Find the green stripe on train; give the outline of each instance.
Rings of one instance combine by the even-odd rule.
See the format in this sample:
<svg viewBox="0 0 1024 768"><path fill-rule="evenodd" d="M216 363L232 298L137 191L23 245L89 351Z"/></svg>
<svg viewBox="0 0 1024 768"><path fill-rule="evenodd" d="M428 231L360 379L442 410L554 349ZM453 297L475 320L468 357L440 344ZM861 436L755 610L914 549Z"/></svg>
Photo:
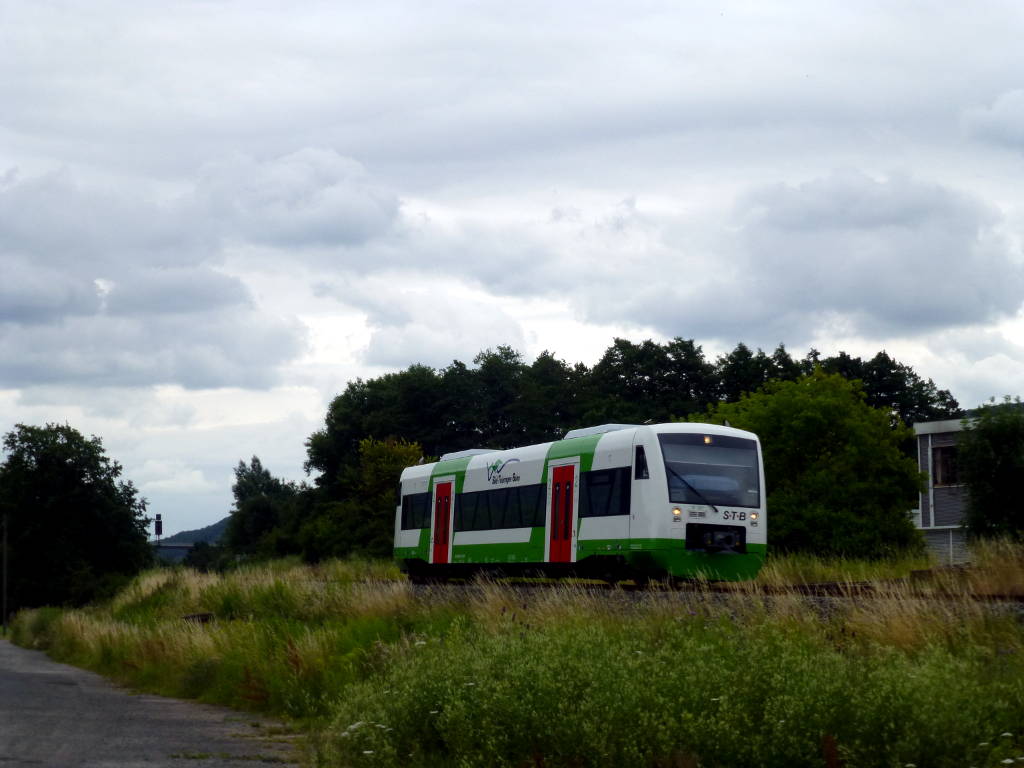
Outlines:
<svg viewBox="0 0 1024 768"><path fill-rule="evenodd" d="M542 471L541 484L546 486L548 478L548 465L551 461L561 459L580 458L579 472L586 472L591 470L597 445L602 436L598 435L586 436L553 442L549 448Z"/></svg>
<svg viewBox="0 0 1024 768"><path fill-rule="evenodd" d="M462 458L452 459L440 461L435 464L431 472L431 483L430 488L433 489L433 482L436 478L455 475L455 486L452 494L459 494L463 492L464 483L466 470L471 457L464 457Z"/></svg>
<svg viewBox="0 0 1024 768"><path fill-rule="evenodd" d="M660 575L702 575L710 579L727 580L753 579L763 564L766 552L766 544L747 544L747 554L710 553L685 549L685 541L678 539L611 539L607 540L584 540L577 544L577 561L592 556L621 556L628 566L656 577ZM451 560L452 564L543 563L545 527L537 527L532 529L529 542L466 544L453 546ZM419 547L403 547L395 549L395 559L427 559L429 531L423 528Z"/></svg>

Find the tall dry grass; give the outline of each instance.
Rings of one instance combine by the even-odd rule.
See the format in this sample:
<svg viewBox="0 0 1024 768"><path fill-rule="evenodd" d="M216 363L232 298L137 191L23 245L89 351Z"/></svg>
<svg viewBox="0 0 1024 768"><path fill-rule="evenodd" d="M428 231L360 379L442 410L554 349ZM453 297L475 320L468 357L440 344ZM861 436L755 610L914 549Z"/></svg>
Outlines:
<svg viewBox="0 0 1024 768"><path fill-rule="evenodd" d="M107 604L78 611L42 610L20 614L14 624L17 641L46 647L59 658L101 671L135 687L296 718L314 735L315 757L324 765L507 765L820 765L820 738L828 732L849 765L987 765L1024 741L1024 638L1019 615L1009 606L975 601L974 596L1017 585L1023 548L1000 542L977 554L975 567L946 582L905 580L917 560L877 565L782 558L762 579L719 593L706 584L691 591L599 591L574 581L540 589L485 578L468 585L413 590L388 564L339 562L310 567L288 560L213 577L184 569L144 573ZM816 598L759 592L761 584L863 581L873 573L887 579L874 598ZM183 620L196 613L210 621Z"/></svg>

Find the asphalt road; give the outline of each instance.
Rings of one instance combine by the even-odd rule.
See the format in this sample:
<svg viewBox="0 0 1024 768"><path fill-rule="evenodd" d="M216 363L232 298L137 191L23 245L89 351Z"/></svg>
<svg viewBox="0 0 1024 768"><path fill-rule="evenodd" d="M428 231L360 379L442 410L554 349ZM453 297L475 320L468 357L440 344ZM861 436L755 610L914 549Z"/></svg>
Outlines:
<svg viewBox="0 0 1024 768"><path fill-rule="evenodd" d="M295 762L294 752L282 730L269 721L230 710L150 695L131 693L90 672L54 662L41 652L21 649L0 638L0 768L15 766L89 767L210 768L217 766L254 766Z"/></svg>

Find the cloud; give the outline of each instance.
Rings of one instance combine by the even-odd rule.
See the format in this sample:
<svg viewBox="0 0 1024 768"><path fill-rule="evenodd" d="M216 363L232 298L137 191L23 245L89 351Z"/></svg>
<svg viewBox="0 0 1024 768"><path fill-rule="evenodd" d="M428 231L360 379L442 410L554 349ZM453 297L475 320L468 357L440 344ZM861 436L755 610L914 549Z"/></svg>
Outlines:
<svg viewBox="0 0 1024 768"><path fill-rule="evenodd" d="M0 348L5 360L0 386L80 382L109 387L177 383L190 388L228 386L266 387L278 381L278 368L297 357L305 348L305 329L297 320L275 316L251 295L239 277L222 270L224 241L271 245L277 261L290 259L306 244L332 249L353 247L391 229L398 214L398 199L375 185L358 163L328 150L306 149L263 163L241 156L206 167L192 189L167 196L138 183L112 188L66 169L21 179L6 173L0 188L0 262L4 277L0 290Z"/></svg>
<svg viewBox="0 0 1024 768"><path fill-rule="evenodd" d="M164 269L128 272L114 280L105 281L102 292L104 309L111 315L124 316L201 313L232 307L252 307L252 301L241 281L237 277L229 276L205 267L187 269Z"/></svg>
<svg viewBox="0 0 1024 768"><path fill-rule="evenodd" d="M216 217L227 235L243 241L281 246L331 245L348 246L359 244L388 231L396 221L399 205L397 197L372 180L362 165L329 149L306 148L285 156L264 162L240 155L207 166L201 173L197 194L209 215Z"/></svg>
<svg viewBox="0 0 1024 768"><path fill-rule="evenodd" d="M824 326L841 335L857 334L879 339L888 334L919 334L941 329L991 322L1014 315L1024 299L1024 267L999 229L1002 223L997 212L974 199L945 187L898 175L878 180L859 172L838 172L800 184L777 184L758 188L739 197L733 219L734 235L721 238L714 250L688 249L680 244L664 255L646 283L624 291L616 303L607 291L597 291L588 305L588 317L597 318L596 303L638 323L646 318L666 334L742 340L769 345L783 340L792 345L803 344Z"/></svg>
<svg viewBox="0 0 1024 768"><path fill-rule="evenodd" d="M0 253L27 256L48 266L79 274L91 271L95 277L123 265L177 266L194 265L209 257L211 240L207 217L200 215L182 198L161 199L150 190L129 184L117 186L95 180L83 182L81 175L68 168L20 179L0 186Z"/></svg>
<svg viewBox="0 0 1024 768"><path fill-rule="evenodd" d="M154 315L141 322L137 318L100 315L64 320L44 326L0 326L0 357L6 361L0 374L0 386L21 387L44 383L76 383L100 386L144 386L174 382L188 388L235 386L264 388L279 381L278 367L302 353L305 332L297 322L285 320L245 308L190 315Z"/></svg>
<svg viewBox="0 0 1024 768"><path fill-rule="evenodd" d="M483 349L505 344L521 349L526 345L522 327L513 317L509 316L493 298L451 276L419 279L413 283L388 274L368 277L353 277L333 285L320 285L321 295L331 295L343 303L365 312L371 331L370 340L362 354L362 361L367 365L402 369L415 362L441 368L456 359L468 361Z"/></svg>
<svg viewBox="0 0 1024 768"><path fill-rule="evenodd" d="M25 256L0 251L0 264L3 274L0 280L0 323L33 323L46 322L56 317L93 314L100 306L100 292L95 284L37 262Z"/></svg>
<svg viewBox="0 0 1024 768"><path fill-rule="evenodd" d="M207 479L202 471L179 460L149 460L133 471L133 479L138 485L141 492L145 495L154 493L183 494L209 493L223 490L223 488Z"/></svg>
<svg viewBox="0 0 1024 768"><path fill-rule="evenodd" d="M998 96L991 106L973 108L966 111L964 121L970 135L976 138L1019 150L1024 150L1024 88L1005 92Z"/></svg>

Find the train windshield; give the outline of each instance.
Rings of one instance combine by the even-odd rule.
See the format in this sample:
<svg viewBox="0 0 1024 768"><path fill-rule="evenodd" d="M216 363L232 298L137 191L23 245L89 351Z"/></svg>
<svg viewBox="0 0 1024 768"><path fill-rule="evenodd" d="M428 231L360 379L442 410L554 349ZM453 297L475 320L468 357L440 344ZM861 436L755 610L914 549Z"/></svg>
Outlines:
<svg viewBox="0 0 1024 768"><path fill-rule="evenodd" d="M760 507L758 457L755 440L728 436L684 433L659 434L668 480L669 498L672 503L707 504L737 507Z"/></svg>

